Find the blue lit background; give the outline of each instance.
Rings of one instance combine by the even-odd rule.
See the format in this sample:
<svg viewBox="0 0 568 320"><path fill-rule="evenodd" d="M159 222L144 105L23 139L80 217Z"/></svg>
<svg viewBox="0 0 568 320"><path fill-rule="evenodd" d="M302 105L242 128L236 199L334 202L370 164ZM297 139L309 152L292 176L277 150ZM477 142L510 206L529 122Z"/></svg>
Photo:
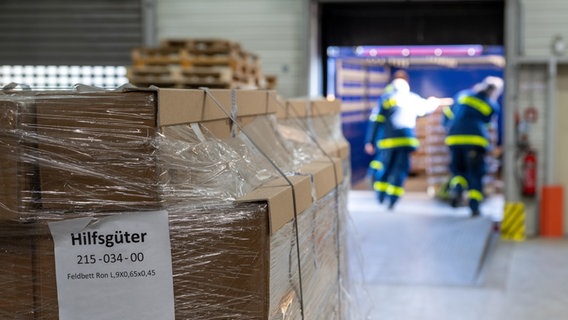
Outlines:
<svg viewBox="0 0 568 320"><path fill-rule="evenodd" d="M411 89L422 96L452 97L458 91L472 86L489 75L503 77L504 69L504 52L501 46L461 45L457 46L370 46L348 47L328 47L327 52L327 95L342 99L344 109L342 113L343 133L351 145L352 183L355 184L364 178L371 157L363 152L364 138L369 114L382 89L389 81L390 74L399 69L404 69L409 73ZM352 81L339 79L342 69L356 72L363 66L370 72L378 76L379 80ZM499 144L502 139L502 111L499 117ZM343 87L338 89L338 84Z"/></svg>

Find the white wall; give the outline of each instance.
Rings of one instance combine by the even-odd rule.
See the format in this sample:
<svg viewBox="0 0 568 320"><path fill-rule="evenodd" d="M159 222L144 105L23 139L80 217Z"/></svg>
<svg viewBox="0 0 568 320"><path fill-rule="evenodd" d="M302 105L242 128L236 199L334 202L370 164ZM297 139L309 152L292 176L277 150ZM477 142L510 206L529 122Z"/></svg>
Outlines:
<svg viewBox="0 0 568 320"><path fill-rule="evenodd" d="M564 186L564 233L568 234L568 207L567 203L568 187L568 166L566 165L568 162L568 125L566 125L566 119L568 119L568 66L561 66L558 71L558 76L557 87L558 93L557 100L555 133L558 138L556 139L557 145L556 149L555 166L554 172L557 180L556 183L559 183Z"/></svg>
<svg viewBox="0 0 568 320"><path fill-rule="evenodd" d="M568 43L568 0L518 0L521 8L518 18L519 42L518 51L519 59L523 61L518 78L519 85L516 94L518 98L518 106L511 106L521 109L532 104L537 107L540 121L531 128L532 142L536 147L539 155L539 164L538 169L540 185L547 184L556 184L563 185L565 189L565 202L568 185L568 171L565 164L568 158L568 127L563 123L568 115L568 51L555 57L552 47L553 39L557 36L563 37L564 43ZM564 233L568 235L568 209L565 205L564 212ZM528 207L533 208L537 217L538 206L532 206L529 201ZM531 212L527 212L530 220ZM542 179L546 175L548 179ZM550 140L548 134L552 135Z"/></svg>
<svg viewBox="0 0 568 320"><path fill-rule="evenodd" d="M545 108L547 105L547 70L546 65L538 65L536 66L522 66L518 76L518 87L519 103L515 106L515 111L522 117L527 108L533 107L538 110L536 123L528 123L528 127L529 141L531 145L536 151L540 159L546 154L546 119ZM538 170L539 174L544 172L544 162L540 160ZM544 175L540 174L538 178L540 184L544 183Z"/></svg>
<svg viewBox="0 0 568 320"><path fill-rule="evenodd" d="M552 39L557 35L561 35L565 41L568 41L568 1L564 0L522 0L521 18L524 20L521 26L521 53L526 56L549 56L551 53L551 47Z"/></svg>
<svg viewBox="0 0 568 320"><path fill-rule="evenodd" d="M530 107L535 107L538 111L538 117L536 123L528 123L523 129L528 132L530 145L536 151L538 159L537 167L538 177L538 185L543 185L545 181L544 173L546 169L546 161L543 161L547 153L546 132L546 120L547 92L548 79L547 78L547 67L544 63L537 65L525 65L521 67L518 73L518 87L514 89L518 94L518 103L508 103L509 112L516 112L522 119L525 110ZM526 218L526 232L528 236L533 236L538 235L539 215L539 197L522 199L525 204ZM515 154L515 181L519 181L515 187L520 194L521 164L521 154Z"/></svg>
<svg viewBox="0 0 568 320"><path fill-rule="evenodd" d="M259 55L261 59L261 68L264 74L273 74L277 76L277 92L285 98L308 95L308 74L307 70L308 46L307 8L305 0L156 0L157 10L157 39L170 38L222 38L239 42L245 50Z"/></svg>

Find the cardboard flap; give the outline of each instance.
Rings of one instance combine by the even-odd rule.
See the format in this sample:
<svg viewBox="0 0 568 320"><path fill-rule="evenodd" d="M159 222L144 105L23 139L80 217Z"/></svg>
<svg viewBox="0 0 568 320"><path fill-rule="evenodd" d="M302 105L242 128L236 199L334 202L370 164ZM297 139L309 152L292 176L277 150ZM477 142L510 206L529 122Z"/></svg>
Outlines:
<svg viewBox="0 0 568 320"><path fill-rule="evenodd" d="M314 161L318 162L330 164L335 170L335 175L331 178L335 179L337 176L337 182L336 180L337 185L341 184L343 180L344 176L342 162L343 159L336 157L333 157L329 158L321 158Z"/></svg>
<svg viewBox="0 0 568 320"><path fill-rule="evenodd" d="M333 163L328 160L324 160L320 161L317 161L303 165L298 172L309 175L312 179L315 190L316 201L322 198L336 187L337 183L336 178L336 174L334 173L334 167ZM335 170L338 170L336 165ZM339 175L337 178L339 179Z"/></svg>
<svg viewBox="0 0 568 320"><path fill-rule="evenodd" d="M337 157L341 158L342 159L346 159L350 157L350 145L348 141L340 141L338 144Z"/></svg>
<svg viewBox="0 0 568 320"><path fill-rule="evenodd" d="M308 209L313 203L313 200L311 196L311 184L310 177L306 175L287 176L293 186L296 204L296 212L301 213ZM264 187L283 187L290 186L289 182L282 178L278 178L264 185Z"/></svg>
<svg viewBox="0 0 568 320"><path fill-rule="evenodd" d="M311 116L331 115L338 114L341 112L341 101L337 99L333 100L329 100L322 98L317 99L313 99L311 102Z"/></svg>
<svg viewBox="0 0 568 320"><path fill-rule="evenodd" d="M270 95L275 93L265 90L242 90L220 89L213 89L209 90L210 95L207 95L205 103L206 107L205 118L230 115L233 104L237 104L237 116L249 116L269 113L269 102L275 99L270 99ZM271 109L275 109L275 107L271 107ZM223 109L219 108L220 105Z"/></svg>
<svg viewBox="0 0 568 320"><path fill-rule="evenodd" d="M347 141L343 140L338 140L336 141L329 141L324 145L322 147L326 154L333 157L337 157L342 159L346 159L350 157L350 145Z"/></svg>
<svg viewBox="0 0 568 320"><path fill-rule="evenodd" d="M290 186L281 186L283 187L274 186L272 187L262 187L258 188L241 198L236 200L240 202L250 202L267 201L269 208L269 220L271 233L275 232L294 218L294 212L292 190Z"/></svg>
<svg viewBox="0 0 568 320"><path fill-rule="evenodd" d="M267 93L267 113L274 113L274 114L279 110L283 108L281 107L285 104L284 103L280 98L279 100L277 93L273 90L269 90L271 91L266 91Z"/></svg>
<svg viewBox="0 0 568 320"><path fill-rule="evenodd" d="M291 118L297 117L320 116L334 114L339 114L341 111L341 101L337 99L333 100L329 100L322 98L317 98L313 99L307 98L293 98L287 100L283 111L281 110L278 111L278 116L282 118L290 117Z"/></svg>
<svg viewBox="0 0 568 320"><path fill-rule="evenodd" d="M296 117L300 118L309 116L308 111L310 103L307 99L290 99L286 101L285 108L285 113L286 117L294 118Z"/></svg>
<svg viewBox="0 0 568 320"><path fill-rule="evenodd" d="M294 217L294 198L292 192L292 188L286 179L282 178L278 178L269 182L237 200L239 202L247 202L266 201L269 206L269 220L271 233L274 233L287 223L291 221ZM299 214L311 207L313 200L311 197L311 185L309 176L298 176L287 177L294 187L295 203L296 214Z"/></svg>

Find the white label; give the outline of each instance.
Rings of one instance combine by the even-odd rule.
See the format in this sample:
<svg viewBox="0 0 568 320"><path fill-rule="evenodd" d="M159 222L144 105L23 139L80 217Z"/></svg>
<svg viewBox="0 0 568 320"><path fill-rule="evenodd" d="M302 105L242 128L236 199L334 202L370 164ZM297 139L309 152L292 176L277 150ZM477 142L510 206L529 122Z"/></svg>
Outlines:
<svg viewBox="0 0 568 320"><path fill-rule="evenodd" d="M58 299L60 320L78 320L82 319L97 320L134 319L175 319L171 254L167 211L143 212L121 214L100 218L81 218L49 223L49 227L55 243L55 256Z"/></svg>

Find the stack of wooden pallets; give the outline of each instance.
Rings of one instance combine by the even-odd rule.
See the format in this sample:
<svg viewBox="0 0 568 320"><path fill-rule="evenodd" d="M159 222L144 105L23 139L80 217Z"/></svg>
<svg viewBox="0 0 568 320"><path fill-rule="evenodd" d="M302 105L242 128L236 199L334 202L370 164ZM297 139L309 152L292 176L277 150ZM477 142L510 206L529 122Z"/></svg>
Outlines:
<svg viewBox="0 0 568 320"><path fill-rule="evenodd" d="M172 88L197 88L201 87L218 88L250 88L273 89L276 82L274 76L264 76L261 71L259 56L242 49L239 43L223 39L163 39L159 47L140 47L132 50L132 66L128 68L128 79L132 84L143 87L153 85Z"/></svg>

